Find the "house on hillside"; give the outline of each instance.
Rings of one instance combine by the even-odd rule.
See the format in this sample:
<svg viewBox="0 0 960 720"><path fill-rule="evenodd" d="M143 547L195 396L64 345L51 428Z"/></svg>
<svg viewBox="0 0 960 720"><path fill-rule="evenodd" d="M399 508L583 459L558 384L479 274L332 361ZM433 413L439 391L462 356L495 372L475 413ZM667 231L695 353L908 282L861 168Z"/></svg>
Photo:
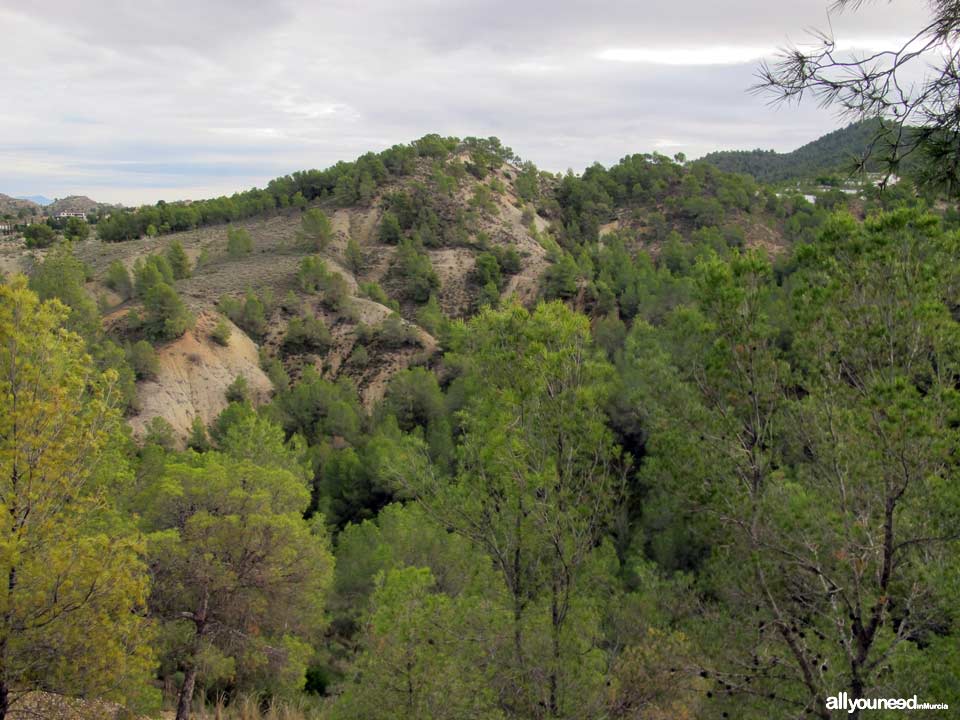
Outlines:
<svg viewBox="0 0 960 720"><path fill-rule="evenodd" d="M86 219L86 213L82 212L74 211L62 211L56 214L55 218L59 220L66 220L72 218Z"/></svg>
<svg viewBox="0 0 960 720"><path fill-rule="evenodd" d="M0 234L8 234L13 232L14 228L12 224L5 221L0 221Z"/></svg>

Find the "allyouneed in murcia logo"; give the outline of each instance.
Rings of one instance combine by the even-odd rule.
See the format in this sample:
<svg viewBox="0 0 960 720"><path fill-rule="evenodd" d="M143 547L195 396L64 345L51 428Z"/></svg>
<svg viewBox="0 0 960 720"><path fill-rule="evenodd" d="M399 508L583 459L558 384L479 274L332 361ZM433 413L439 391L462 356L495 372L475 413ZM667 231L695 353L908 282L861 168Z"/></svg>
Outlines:
<svg viewBox="0 0 960 720"><path fill-rule="evenodd" d="M937 703L919 702L917 696L910 698L851 698L848 693L842 692L835 696L827 697L826 708L830 710L844 710L851 714L858 710L946 710L949 706L945 703Z"/></svg>

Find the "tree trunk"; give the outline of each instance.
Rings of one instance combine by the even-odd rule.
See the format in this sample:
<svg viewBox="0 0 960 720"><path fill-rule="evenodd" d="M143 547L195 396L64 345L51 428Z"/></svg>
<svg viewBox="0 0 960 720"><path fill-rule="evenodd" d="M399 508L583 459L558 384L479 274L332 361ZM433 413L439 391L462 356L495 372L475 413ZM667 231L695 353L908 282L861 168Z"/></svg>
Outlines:
<svg viewBox="0 0 960 720"><path fill-rule="evenodd" d="M0 685L0 720L4 720L6 718L9 708L9 689L6 683L3 681Z"/></svg>
<svg viewBox="0 0 960 720"><path fill-rule="evenodd" d="M204 593L200 608L192 614L196 630L194 640L193 656L184 677L184 681L179 695L175 720L189 720L191 708L197 676L196 657L202 646L203 639L207 625L207 615L209 604L209 590L204 587Z"/></svg>

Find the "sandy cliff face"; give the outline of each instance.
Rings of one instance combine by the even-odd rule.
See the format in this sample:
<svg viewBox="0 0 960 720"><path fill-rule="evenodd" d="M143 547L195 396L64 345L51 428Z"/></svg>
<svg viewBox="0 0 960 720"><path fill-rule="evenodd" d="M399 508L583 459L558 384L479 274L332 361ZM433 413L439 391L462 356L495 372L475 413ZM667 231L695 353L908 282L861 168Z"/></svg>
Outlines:
<svg viewBox="0 0 960 720"><path fill-rule="evenodd" d="M227 346L220 346L208 336L217 322L216 314L204 312L198 316L196 327L177 340L158 349L159 370L155 379L139 383L138 388L139 413L130 420L135 436L142 437L150 421L155 417L161 417L171 424L179 437L188 435L194 417L199 416L205 424L210 424L227 405L225 394L227 388L240 374L246 378L254 403L266 402L272 392L271 383L260 367L257 346L240 330L231 324L232 333Z"/></svg>

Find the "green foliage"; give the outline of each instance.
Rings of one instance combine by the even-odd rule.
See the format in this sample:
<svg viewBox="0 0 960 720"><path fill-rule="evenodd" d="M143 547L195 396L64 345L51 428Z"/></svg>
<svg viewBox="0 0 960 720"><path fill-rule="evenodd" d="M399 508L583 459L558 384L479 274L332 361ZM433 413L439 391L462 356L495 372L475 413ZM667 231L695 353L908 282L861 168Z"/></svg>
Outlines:
<svg viewBox="0 0 960 720"><path fill-rule="evenodd" d="M51 246L55 241L57 236L53 228L45 223L35 223L28 226L23 232L27 248L45 248Z"/></svg>
<svg viewBox="0 0 960 720"><path fill-rule="evenodd" d="M176 339L193 327L195 320L175 290L164 282L159 282L151 287L147 292L143 300L145 312L142 327L147 336L159 341Z"/></svg>
<svg viewBox="0 0 960 720"><path fill-rule="evenodd" d="M197 452L205 452L211 449L211 446L206 427L199 415L194 417L191 426L190 433L187 440L187 447Z"/></svg>
<svg viewBox="0 0 960 720"><path fill-rule="evenodd" d="M158 255L149 255L145 259L139 258L134 262L133 269L135 293L139 298L144 298L152 288L161 283L172 286L175 280L173 271L166 257Z"/></svg>
<svg viewBox="0 0 960 720"><path fill-rule="evenodd" d="M336 310L342 309L349 296L349 286L341 274L328 271L326 262L317 256L310 256L301 261L297 275L298 283L302 291L309 293L320 293L324 304L331 309Z"/></svg>
<svg viewBox="0 0 960 720"><path fill-rule="evenodd" d="M311 315L304 317L295 317L290 320L283 341L283 350L288 353L306 353L311 352L322 353L330 346L332 339L328 329L320 317Z"/></svg>
<svg viewBox="0 0 960 720"><path fill-rule="evenodd" d="M86 240L90 234L90 227L86 221L80 218L72 217L67 219L64 229L64 237L68 240L81 242Z"/></svg>
<svg viewBox="0 0 960 720"><path fill-rule="evenodd" d="M361 272L365 264L365 256L359 244L354 238L350 238L347 243L345 251L345 258L347 267L356 275Z"/></svg>
<svg viewBox="0 0 960 720"><path fill-rule="evenodd" d="M174 279L182 279L189 278L191 274L191 265L182 244L179 240L174 240L167 249L166 257L171 269Z"/></svg>
<svg viewBox="0 0 960 720"><path fill-rule="evenodd" d="M379 241L386 244L399 244L404 235L397 215L388 209L383 215L380 222L378 233Z"/></svg>
<svg viewBox="0 0 960 720"><path fill-rule="evenodd" d="M397 252L394 262L394 270L403 283L405 296L414 302L423 303L427 301L433 292L439 289L440 281L433 268L429 256L410 240L402 242Z"/></svg>
<svg viewBox="0 0 960 720"><path fill-rule="evenodd" d="M219 346L228 346L232 332L228 323L223 317L219 317L216 324L210 334L210 336Z"/></svg>
<svg viewBox="0 0 960 720"><path fill-rule="evenodd" d="M315 208L302 213L299 237L305 242L316 248L320 252L324 251L332 238L333 230L330 220L322 210Z"/></svg>
<svg viewBox="0 0 960 720"><path fill-rule="evenodd" d="M248 255L253 251L253 240L248 231L244 228L230 227L227 231L227 254L232 259L239 259Z"/></svg>
<svg viewBox="0 0 960 720"><path fill-rule="evenodd" d="M258 296L252 289L248 289L242 300L228 296L221 297L217 305L218 310L224 314L236 325L255 338L261 338L266 331L268 313L272 311L272 300L266 293L262 296Z"/></svg>
<svg viewBox="0 0 960 720"><path fill-rule="evenodd" d="M117 500L133 477L116 440L120 433L118 414L109 406L116 373L100 373L85 350L83 338L62 328L68 317L64 305L55 301L41 303L21 277L0 286L0 491L3 497L0 531L0 569L3 575L3 612L0 616L0 696L13 700L34 689L154 705L159 698L147 687L154 662L150 626L142 616L148 588L148 572L142 560L143 544L129 517L117 512Z"/></svg>
<svg viewBox="0 0 960 720"><path fill-rule="evenodd" d="M109 265L105 275L104 284L119 295L125 300L133 297L133 282L125 265L120 260L115 260Z"/></svg>
<svg viewBox="0 0 960 720"><path fill-rule="evenodd" d="M248 690L282 693L302 687L312 641L319 639L324 623L323 605L332 580L333 562L323 528L302 519L310 497L306 475L294 445L284 443L282 431L252 414L232 424L221 441L221 450L168 458L160 476L140 490L134 507L141 512L154 578L149 611L158 622L164 643L161 673L170 677L181 668L184 672L180 695L180 708L189 707L198 680L208 687L223 679Z"/></svg>
<svg viewBox="0 0 960 720"><path fill-rule="evenodd" d="M138 380L149 379L154 379L159 371L159 362L156 351L150 343L144 340L139 340L127 348L126 354L128 362L132 368Z"/></svg>
<svg viewBox="0 0 960 720"><path fill-rule="evenodd" d="M242 374L237 376L231 384L227 388L225 392L225 396L228 403L241 403L250 401L250 391L248 383L245 377Z"/></svg>

